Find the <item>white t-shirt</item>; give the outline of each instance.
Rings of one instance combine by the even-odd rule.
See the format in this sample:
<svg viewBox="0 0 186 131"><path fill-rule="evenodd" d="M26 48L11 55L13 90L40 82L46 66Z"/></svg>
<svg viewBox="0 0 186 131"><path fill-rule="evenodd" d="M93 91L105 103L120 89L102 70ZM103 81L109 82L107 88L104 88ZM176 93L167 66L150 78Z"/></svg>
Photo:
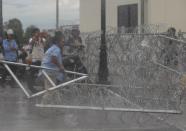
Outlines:
<svg viewBox="0 0 186 131"><path fill-rule="evenodd" d="M44 48L46 41L44 38L42 38L35 42L34 43L32 38L30 38L29 43L29 47L31 51L32 49L32 61L37 61L37 60L41 61L43 59L44 55Z"/></svg>

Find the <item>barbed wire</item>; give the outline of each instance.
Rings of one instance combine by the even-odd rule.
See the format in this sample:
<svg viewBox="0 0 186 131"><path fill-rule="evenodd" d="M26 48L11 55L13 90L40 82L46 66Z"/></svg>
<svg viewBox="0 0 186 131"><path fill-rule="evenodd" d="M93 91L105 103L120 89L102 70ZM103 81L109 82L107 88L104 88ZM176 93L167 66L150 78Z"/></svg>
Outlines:
<svg viewBox="0 0 186 131"><path fill-rule="evenodd" d="M181 97L183 91L180 84L180 80L186 69L185 61L186 55L186 50L184 42L178 41L159 36L163 34L159 31L161 26L156 26L138 27L132 31L135 32L125 33L121 33L114 29L110 28L106 34L109 76L109 82L111 83L111 87L97 85L96 82L98 78L99 56L101 40L99 31L91 33L83 34L86 46L84 51L80 56L89 74L90 82L95 85L90 85L84 82L84 85L76 84L73 85L61 90L60 96L62 100L61 105L79 106L80 107L85 106L90 108L93 107L101 107L104 109L112 108L120 110L127 110L141 109L151 111L180 111ZM139 35L139 29L145 30L144 35ZM50 99L49 104L56 104L54 99ZM119 29L123 32L126 32L126 29ZM121 85L119 87L113 85Z"/></svg>

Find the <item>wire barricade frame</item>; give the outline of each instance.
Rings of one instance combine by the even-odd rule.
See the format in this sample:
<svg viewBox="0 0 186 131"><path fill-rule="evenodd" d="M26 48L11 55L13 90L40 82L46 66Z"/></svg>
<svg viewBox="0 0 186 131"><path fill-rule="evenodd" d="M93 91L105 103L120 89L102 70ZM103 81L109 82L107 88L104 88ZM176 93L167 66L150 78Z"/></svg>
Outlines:
<svg viewBox="0 0 186 131"><path fill-rule="evenodd" d="M160 31L161 26L145 26L133 29L134 32L128 33L127 29L120 29L120 33L117 29L109 29L106 34L109 76L109 81L111 85L100 85L96 84L98 77L99 54L101 41L100 35L100 31L84 34L84 39L86 43L84 53L80 53L81 58L89 74L89 83L82 83L85 85L75 84L68 87L69 88L61 92L61 97L64 101L60 104L56 104L55 101L48 101L48 103L42 104L37 104L37 106L41 107L60 108L98 110L132 111L147 112L176 113L180 113L181 97L183 91L180 84L180 79L185 75L184 61L183 61L186 55L184 48L185 41L167 36L167 34ZM71 95L76 101L75 103L71 102L65 102L65 91L72 93ZM115 100L115 105L110 101L110 96ZM90 98L90 101L86 103L83 102L87 100ZM81 94L85 89L87 93ZM110 105L106 105L108 104L107 100L111 102ZM95 98L94 99L89 97L91 96ZM118 107L123 104L123 107ZM117 105L116 103L120 101Z"/></svg>
<svg viewBox="0 0 186 131"><path fill-rule="evenodd" d="M0 60L0 63L4 63L2 64L4 65L6 69L10 74L18 85L23 91L24 93L27 97L28 98L33 98L41 95L49 91L52 91L57 89L68 85L78 81L84 80L88 77L87 74L86 74L75 72L65 70L66 73L75 74L79 76L80 77L78 77L74 79L63 83L58 85L55 85L54 83L47 73L43 70L41 72L44 76L51 84L52 87L48 89L44 89L43 91L38 91L37 93L31 94L29 92L20 81L14 73L10 68L8 65L8 64L12 65L28 67L33 68L39 69L43 69L47 70L58 71L53 69L40 66L26 64L14 62L4 61L5 60Z"/></svg>

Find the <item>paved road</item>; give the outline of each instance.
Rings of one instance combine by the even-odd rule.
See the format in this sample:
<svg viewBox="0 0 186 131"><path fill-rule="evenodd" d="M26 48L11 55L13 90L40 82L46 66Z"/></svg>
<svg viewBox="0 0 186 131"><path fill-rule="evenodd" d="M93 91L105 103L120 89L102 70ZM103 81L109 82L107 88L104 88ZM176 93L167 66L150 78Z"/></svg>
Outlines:
<svg viewBox="0 0 186 131"><path fill-rule="evenodd" d="M23 92L18 88L9 88L11 87L1 88L0 86L0 131L182 131L174 126L171 126L165 122L159 120L152 116L148 114L142 113L137 113L115 112L90 111L65 110L42 109L35 107L35 100L27 100L24 96ZM175 121L179 118L174 118ZM180 127L179 123L176 125ZM181 120L186 120L184 118Z"/></svg>

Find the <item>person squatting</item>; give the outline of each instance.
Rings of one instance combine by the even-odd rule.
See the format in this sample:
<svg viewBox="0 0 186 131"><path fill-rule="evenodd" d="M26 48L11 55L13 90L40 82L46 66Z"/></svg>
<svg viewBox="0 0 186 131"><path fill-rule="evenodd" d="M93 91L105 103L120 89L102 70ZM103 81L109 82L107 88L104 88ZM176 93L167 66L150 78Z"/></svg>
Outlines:
<svg viewBox="0 0 186 131"><path fill-rule="evenodd" d="M18 58L18 53L17 55L18 47L18 46L14 38L14 31L12 29L8 29L6 33L6 39L4 39L1 46L3 50L2 52L4 60L7 61L13 62L17 62ZM2 76L1 81L2 87L5 87L5 85L4 85L6 81L7 75L8 77L8 71L6 70L2 70L1 72ZM15 73L17 68L16 67L15 65L9 65L10 69ZM10 86L13 87L15 86Z"/></svg>

